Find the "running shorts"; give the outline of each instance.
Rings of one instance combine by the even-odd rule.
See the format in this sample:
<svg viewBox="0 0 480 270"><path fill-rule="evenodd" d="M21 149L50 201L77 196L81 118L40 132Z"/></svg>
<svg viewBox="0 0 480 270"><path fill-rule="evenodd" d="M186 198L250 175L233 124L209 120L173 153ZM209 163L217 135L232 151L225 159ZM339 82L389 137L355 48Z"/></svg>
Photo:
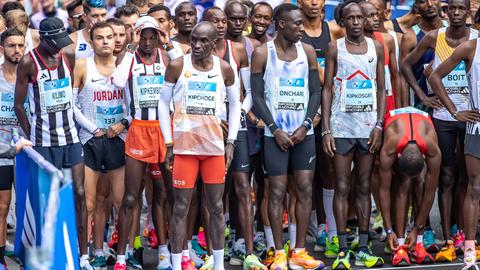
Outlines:
<svg viewBox="0 0 480 270"><path fill-rule="evenodd" d="M247 131L239 131L237 136L235 149L234 151L233 160L231 166L232 171L239 172L244 172L249 173L250 171L250 163L249 148Z"/></svg>
<svg viewBox="0 0 480 270"><path fill-rule="evenodd" d="M159 121L155 120L150 121L148 120L138 120L134 119L131 124L128 131L125 142L125 154L137 160L148 163L163 163L166 155L166 147L164 141L163 135L160 128Z"/></svg>
<svg viewBox="0 0 480 270"><path fill-rule="evenodd" d="M457 139L459 140L461 149L464 149L465 136L466 130L466 123L457 121L445 121L433 118L433 122L437 135L438 139L438 143L442 154L442 166L446 166L448 167L456 165L456 155Z"/></svg>
<svg viewBox="0 0 480 270"><path fill-rule="evenodd" d="M200 172L202 180L206 184L221 184L225 183L225 156L184 155L183 155L175 155L173 162L173 188L183 188L187 189L194 188L198 173Z"/></svg>
<svg viewBox="0 0 480 270"><path fill-rule="evenodd" d="M11 190L14 179L14 169L13 165L9 165L5 166L0 166L0 191L9 190Z"/></svg>
<svg viewBox="0 0 480 270"><path fill-rule="evenodd" d="M85 165L95 171L107 171L116 169L120 168L125 165L125 144L123 140L117 136L113 138L109 138L105 135L101 137L93 137L89 140L83 145L84 155L84 161Z"/></svg>
<svg viewBox="0 0 480 270"><path fill-rule="evenodd" d="M70 168L76 165L82 163L84 154L82 146L80 142L76 143L63 146L48 146L50 147L35 146L32 148L36 151L41 155L54 166L59 169L66 168Z"/></svg>
<svg viewBox="0 0 480 270"><path fill-rule="evenodd" d="M150 177L155 180L161 180L162 178L162 174L160 169L160 165L157 163L151 163L149 164L147 169Z"/></svg>
<svg viewBox="0 0 480 270"><path fill-rule="evenodd" d="M370 145L368 143L368 139L362 138L334 138L335 142L335 146L336 148L335 153L338 154L343 155L347 155L352 152L356 150L362 155L369 154Z"/></svg>
<svg viewBox="0 0 480 270"><path fill-rule="evenodd" d="M480 135L465 134L465 142L464 151L465 155L470 155L478 159L480 159Z"/></svg>

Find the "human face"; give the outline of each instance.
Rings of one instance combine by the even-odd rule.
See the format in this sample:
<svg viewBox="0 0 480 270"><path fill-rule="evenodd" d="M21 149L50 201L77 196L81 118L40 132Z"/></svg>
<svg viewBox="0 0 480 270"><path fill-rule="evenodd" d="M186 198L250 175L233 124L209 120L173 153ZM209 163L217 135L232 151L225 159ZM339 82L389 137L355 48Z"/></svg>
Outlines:
<svg viewBox="0 0 480 270"><path fill-rule="evenodd" d="M2 52L5 57L5 60L13 64L18 64L23 56L25 51L25 38L22 36L11 36L7 38L6 39L1 47L0 47Z"/></svg>
<svg viewBox="0 0 480 270"><path fill-rule="evenodd" d="M85 21L87 24L87 26L89 29L95 25L96 23L106 21L107 17L107 10L104 8L91 8L90 12L89 13L85 13L84 16Z"/></svg>
<svg viewBox="0 0 480 270"><path fill-rule="evenodd" d="M113 30L114 37L114 41L115 47L113 52L116 54L120 53L125 49L126 43L126 31L125 26L117 25L111 25Z"/></svg>
<svg viewBox="0 0 480 270"><path fill-rule="evenodd" d="M211 11L208 20L209 22L213 23L217 30L217 39L224 39L227 29L227 19L225 14L220 10L214 9L216 10Z"/></svg>
<svg viewBox="0 0 480 270"><path fill-rule="evenodd" d="M175 17L176 26L178 27L178 31L182 33L190 33L197 22L197 15L195 7L191 4L183 4L179 9Z"/></svg>
<svg viewBox="0 0 480 270"><path fill-rule="evenodd" d="M347 36L354 37L359 37L363 35L365 19L363 12L359 5L354 3L350 3L344 8L342 21L345 28L346 28Z"/></svg>
<svg viewBox="0 0 480 270"><path fill-rule="evenodd" d="M440 6L440 1L438 0L417 0L415 4L418 11L422 18L427 20L431 20L439 16Z"/></svg>
<svg viewBox="0 0 480 270"><path fill-rule="evenodd" d="M256 35L261 36L265 34L272 22L272 19L273 13L272 9L267 6L263 5L258 5L255 9L251 17L252 30L254 31Z"/></svg>
<svg viewBox="0 0 480 270"><path fill-rule="evenodd" d="M202 59L210 56L213 48L215 45L215 40L214 40L208 35L207 31L202 30L202 27L201 27L194 29L196 30L192 32L191 37L191 42L190 44L192 52L193 57L197 59Z"/></svg>
<svg viewBox="0 0 480 270"><path fill-rule="evenodd" d="M131 41L132 34L135 28L135 24L139 17L137 14L133 14L129 16L120 16L120 18L119 19L124 22L126 29L127 39L127 43L130 43Z"/></svg>
<svg viewBox="0 0 480 270"><path fill-rule="evenodd" d="M285 15L285 19L280 19L279 22L280 27L279 31L286 40L293 42L298 42L302 38L304 31L304 21L302 12L299 10L293 10Z"/></svg>
<svg viewBox="0 0 480 270"><path fill-rule="evenodd" d="M227 21L227 30L229 34L236 37L241 35L247 24L247 17L246 8L241 5L243 4L235 3L230 5L226 11Z"/></svg>
<svg viewBox="0 0 480 270"><path fill-rule="evenodd" d="M465 0L450 0L449 3L447 11L447 15L449 19L450 23L451 26L455 27L459 27L464 26L469 15L469 6L467 6L467 4Z"/></svg>
<svg viewBox="0 0 480 270"><path fill-rule="evenodd" d="M311 19L319 18L320 17L325 4L325 0L299 0L298 3L302 10L306 18Z"/></svg>
<svg viewBox="0 0 480 270"><path fill-rule="evenodd" d="M113 54L115 47L114 33L111 27L106 27L102 28L98 28L94 31L93 36L93 38L91 42L95 55L101 56L103 57L108 56Z"/></svg>
<svg viewBox="0 0 480 270"><path fill-rule="evenodd" d="M39 1L40 3L41 9L44 11L50 12L53 11L55 6L54 5L54 0L41 0Z"/></svg>
<svg viewBox="0 0 480 270"><path fill-rule="evenodd" d="M79 29L80 22L82 21L83 17L84 16L82 16L84 12L83 9L83 5L79 5L73 9L69 15L69 23L73 30L76 31Z"/></svg>
<svg viewBox="0 0 480 270"><path fill-rule="evenodd" d="M167 12L163 10L160 10L149 14L149 16L150 16L156 19L159 25L159 27L158 28L166 33L169 33L171 28L171 20L169 20Z"/></svg>
<svg viewBox="0 0 480 270"><path fill-rule="evenodd" d="M163 0L148 0L147 7L150 8L158 4L162 4L163 6L164 2Z"/></svg>
<svg viewBox="0 0 480 270"><path fill-rule="evenodd" d="M139 48L143 53L148 54L152 54L154 51L158 46L158 33L155 29L149 28L142 30L140 34Z"/></svg>
<svg viewBox="0 0 480 270"><path fill-rule="evenodd" d="M365 30L369 32L379 31L380 23L379 16L380 18L380 13L371 3L367 2L362 2L362 6L365 12Z"/></svg>

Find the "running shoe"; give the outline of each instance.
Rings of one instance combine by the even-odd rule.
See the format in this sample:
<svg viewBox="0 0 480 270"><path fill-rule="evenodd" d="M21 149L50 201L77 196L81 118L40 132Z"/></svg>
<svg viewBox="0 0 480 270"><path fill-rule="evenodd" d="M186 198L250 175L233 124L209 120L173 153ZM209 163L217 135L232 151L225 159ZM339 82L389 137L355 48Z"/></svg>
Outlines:
<svg viewBox="0 0 480 270"><path fill-rule="evenodd" d="M126 264L121 264L117 262L114 267L114 270L126 270L127 268Z"/></svg>
<svg viewBox="0 0 480 270"><path fill-rule="evenodd" d="M336 270L337 269L345 269L347 270L351 268L350 259L350 251L347 249L343 249L339 250L338 254L335 260L332 265L332 269Z"/></svg>
<svg viewBox="0 0 480 270"><path fill-rule="evenodd" d="M454 236L457 234L458 228L457 224L456 224L452 225L452 226L450 230L450 234L453 241Z"/></svg>
<svg viewBox="0 0 480 270"><path fill-rule="evenodd" d="M287 253L287 259L291 257L290 241L291 240L287 240L287 241L284 246L283 249L285 253L286 255Z"/></svg>
<svg viewBox="0 0 480 270"><path fill-rule="evenodd" d="M80 264L80 270L94 270L94 268L93 268L88 260L87 260L82 264L84 265Z"/></svg>
<svg viewBox="0 0 480 270"><path fill-rule="evenodd" d="M361 248L356 252L355 253L355 265L358 266L364 266L368 268L376 267L380 267L384 264L384 260L380 257L376 256L367 248Z"/></svg>
<svg viewBox="0 0 480 270"><path fill-rule="evenodd" d="M253 254L249 254L245 259L243 263L243 269L246 270L267 270L268 268L264 265L262 264L258 258L258 257Z"/></svg>
<svg viewBox="0 0 480 270"><path fill-rule="evenodd" d="M196 268L200 268L204 263L204 262L201 257L198 256L196 252L193 249L189 250L189 256L191 260Z"/></svg>
<svg viewBox="0 0 480 270"><path fill-rule="evenodd" d="M480 246L477 241L475 241L475 245L476 257L477 261L480 261Z"/></svg>
<svg viewBox="0 0 480 270"><path fill-rule="evenodd" d="M194 262L186 256L182 256L181 261L181 266L182 270L197 270L197 269L194 264ZM159 270L158 266L157 265L157 270Z"/></svg>
<svg viewBox="0 0 480 270"><path fill-rule="evenodd" d="M205 263L203 265L199 270L213 270L214 266L214 260L213 256L210 256L206 255L205 259Z"/></svg>
<svg viewBox="0 0 480 270"><path fill-rule="evenodd" d="M140 248L134 248L133 251L133 258L141 265L143 265L143 249L144 251L143 247L138 247Z"/></svg>
<svg viewBox="0 0 480 270"><path fill-rule="evenodd" d="M113 233L112 233L110 241L108 243L108 247L113 249L115 250L117 249L118 241L118 231L116 230L115 229Z"/></svg>
<svg viewBox="0 0 480 270"><path fill-rule="evenodd" d="M350 228L347 224L346 230L345 230L347 234L347 242L350 243L353 241L358 234L357 231L358 226L352 226Z"/></svg>
<svg viewBox="0 0 480 270"><path fill-rule="evenodd" d="M358 249L360 244L359 241L359 237L358 228L356 228L355 232L355 236L351 242L351 250L356 250Z"/></svg>
<svg viewBox="0 0 480 270"><path fill-rule="evenodd" d="M115 250L111 248L108 247L108 243L104 242L103 244L103 248L106 259L107 265L111 266L115 265L116 261L116 259Z"/></svg>
<svg viewBox="0 0 480 270"><path fill-rule="evenodd" d="M271 264L270 269L271 270L286 270L288 269L287 262L287 257L285 253L283 252L276 252L273 263Z"/></svg>
<svg viewBox="0 0 480 270"><path fill-rule="evenodd" d="M324 254L326 258L332 259L337 258L337 256L339 249L339 245L338 238L339 237L335 236L330 239L330 241L327 237L326 248L325 252Z"/></svg>
<svg viewBox="0 0 480 270"><path fill-rule="evenodd" d="M105 256L95 256L95 257L91 259L90 264L93 269L98 270L102 270L107 268L107 264Z"/></svg>
<svg viewBox="0 0 480 270"><path fill-rule="evenodd" d="M383 231L383 219L381 214L379 213L378 213L375 218L374 222L372 226L372 229L378 233L381 233L379 232Z"/></svg>
<svg viewBox="0 0 480 270"><path fill-rule="evenodd" d="M437 244L436 246L436 241L435 232L430 228L428 228L424 230L423 239L423 245L429 253L437 253L439 250Z"/></svg>
<svg viewBox="0 0 480 270"><path fill-rule="evenodd" d="M243 265L244 259L245 261L246 252L245 241L243 240L241 241L240 239L236 241L233 247L233 256L231 256L229 263L230 265L234 266L238 266Z"/></svg>
<svg viewBox="0 0 480 270"><path fill-rule="evenodd" d="M455 235L453 237L454 245L455 249L458 254L462 254L463 252L464 245L465 239L465 234L461 231L457 231Z"/></svg>
<svg viewBox="0 0 480 270"><path fill-rule="evenodd" d="M327 235L325 230L323 230L320 235L319 237L317 234L316 241L314 248L314 251L317 252L324 252L326 249L326 243Z"/></svg>
<svg viewBox="0 0 480 270"><path fill-rule="evenodd" d="M290 269L296 270L311 269L322 269L325 267L324 263L320 260L316 260L311 256L307 252L304 248L297 252L293 252L291 257L289 261L289 265Z"/></svg>
<svg viewBox="0 0 480 270"><path fill-rule="evenodd" d="M462 267L462 270L479 270L478 266L476 264L476 254L474 250L470 249L469 249L464 252L464 263Z"/></svg>
<svg viewBox="0 0 480 270"><path fill-rule="evenodd" d="M159 270L172 270L172 265L170 259L170 255L168 254L159 254L158 259L158 263L156 269ZM188 257L184 256L182 256L182 264L183 262L184 257L188 259Z"/></svg>
<svg viewBox="0 0 480 270"><path fill-rule="evenodd" d="M410 266L411 264L411 262L406 248L404 247L406 246L400 246L397 250L393 251L392 262L392 266Z"/></svg>
<svg viewBox="0 0 480 270"><path fill-rule="evenodd" d="M455 260L456 258L456 254L453 241L452 240L448 240L447 242L446 240L441 250L436 254L435 259L436 262L451 262Z"/></svg>
<svg viewBox="0 0 480 270"><path fill-rule="evenodd" d="M150 229L148 236L149 247L153 249L157 249L158 247L158 239L156 233L154 228Z"/></svg>
<svg viewBox="0 0 480 270"><path fill-rule="evenodd" d="M127 255L126 264L129 268L130 269L136 269L141 270L143 269L142 264L139 263L133 255Z"/></svg>
<svg viewBox="0 0 480 270"><path fill-rule="evenodd" d="M198 243L202 248L206 250L207 246L205 234L203 227L200 227L198 233Z"/></svg>
<svg viewBox="0 0 480 270"><path fill-rule="evenodd" d="M434 260L432 256L428 253L426 251L422 243L416 243L415 249L412 253L411 251L412 258L412 262L419 264L430 264L434 262Z"/></svg>
<svg viewBox="0 0 480 270"><path fill-rule="evenodd" d="M265 237L263 233L257 233L254 238L254 250L255 254L259 257L265 257L266 253L267 250Z"/></svg>
<svg viewBox="0 0 480 270"><path fill-rule="evenodd" d="M266 255L264 262L267 267L268 267L273 263L275 256L275 250L272 246L271 248L267 250Z"/></svg>
<svg viewBox="0 0 480 270"><path fill-rule="evenodd" d="M235 241L233 239L229 239L225 241L224 252L224 259L226 260L230 260L233 256L233 252Z"/></svg>
<svg viewBox="0 0 480 270"><path fill-rule="evenodd" d="M198 256L199 257L203 258L207 253L207 251L203 248L201 246L198 241L197 237L195 236L194 236L191 243L192 245L192 249Z"/></svg>

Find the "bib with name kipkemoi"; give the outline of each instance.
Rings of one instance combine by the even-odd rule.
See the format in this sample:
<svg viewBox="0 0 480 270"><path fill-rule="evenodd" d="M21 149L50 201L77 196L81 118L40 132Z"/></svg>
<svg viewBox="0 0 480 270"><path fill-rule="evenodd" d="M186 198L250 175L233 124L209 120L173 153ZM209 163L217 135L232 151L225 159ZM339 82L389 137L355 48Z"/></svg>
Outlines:
<svg viewBox="0 0 480 270"><path fill-rule="evenodd" d="M376 110L376 87L374 83L370 80L344 80L342 82L341 103L341 111L346 112L370 112Z"/></svg>
<svg viewBox="0 0 480 270"><path fill-rule="evenodd" d="M306 93L305 88L305 82L304 78L279 78L276 96L276 109L281 110L292 110L297 111L306 109L305 108Z"/></svg>
<svg viewBox="0 0 480 270"><path fill-rule="evenodd" d="M215 115L217 106L217 86L215 82L209 82L189 81L185 86L186 88L184 92L182 111L182 113L198 115Z"/></svg>
<svg viewBox="0 0 480 270"><path fill-rule="evenodd" d="M154 108L158 106L158 102L160 98L161 89L164 81L164 76L151 76L138 76L134 82L135 107L140 109L147 108Z"/></svg>
<svg viewBox="0 0 480 270"><path fill-rule="evenodd" d="M54 113L67 110L72 108L72 89L69 77L64 78L50 81L38 82L40 93L40 100L41 108L43 113Z"/></svg>

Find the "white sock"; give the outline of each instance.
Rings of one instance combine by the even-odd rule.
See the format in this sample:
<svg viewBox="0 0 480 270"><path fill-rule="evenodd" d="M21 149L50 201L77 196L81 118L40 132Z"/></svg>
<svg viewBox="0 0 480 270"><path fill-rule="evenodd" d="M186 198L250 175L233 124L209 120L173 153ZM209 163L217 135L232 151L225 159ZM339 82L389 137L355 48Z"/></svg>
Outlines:
<svg viewBox="0 0 480 270"><path fill-rule="evenodd" d="M80 259L80 265L82 266L87 264L88 262L88 254L85 254L81 256Z"/></svg>
<svg viewBox="0 0 480 270"><path fill-rule="evenodd" d="M335 219L333 211L333 206L334 190L332 189L327 189L323 188L323 200L324 208L326 215L326 219L328 230L327 235L328 233L328 239L332 239L335 236L337 236L337 228Z"/></svg>
<svg viewBox="0 0 480 270"><path fill-rule="evenodd" d="M326 224L319 224L317 228L317 232L316 236L319 237L320 237L323 231L326 231Z"/></svg>
<svg viewBox="0 0 480 270"><path fill-rule="evenodd" d="M158 252L159 256L161 254L165 256L170 255L170 253L168 249L168 245L166 244L164 245L159 245L158 248Z"/></svg>
<svg viewBox="0 0 480 270"><path fill-rule="evenodd" d="M423 243L423 235L417 235L416 243Z"/></svg>
<svg viewBox="0 0 480 270"><path fill-rule="evenodd" d="M104 253L103 249L95 249L95 255L96 257L100 257L104 256L103 257L105 256Z"/></svg>
<svg viewBox="0 0 480 270"><path fill-rule="evenodd" d="M220 250L213 250L214 264L214 270L225 270L224 267L224 250L222 249Z"/></svg>
<svg viewBox="0 0 480 270"><path fill-rule="evenodd" d="M172 269L175 270L182 270L181 264L182 254L183 253L173 253L171 254L172 264Z"/></svg>
<svg viewBox="0 0 480 270"><path fill-rule="evenodd" d="M399 238L397 239L399 246L403 246L405 243L405 238Z"/></svg>
<svg viewBox="0 0 480 270"><path fill-rule="evenodd" d="M270 226L264 226L264 230L267 244L267 249L273 248L275 246L274 243L273 235L272 230Z"/></svg>
<svg viewBox="0 0 480 270"><path fill-rule="evenodd" d="M296 244L296 224L289 223L288 228L289 237L290 241L290 250L294 249Z"/></svg>
<svg viewBox="0 0 480 270"><path fill-rule="evenodd" d="M182 257L186 257L190 258L189 254L189 250L188 249L186 250L182 250Z"/></svg>
<svg viewBox="0 0 480 270"><path fill-rule="evenodd" d="M192 240L188 240L187 243L188 250L190 251L194 250L192 248L192 242L191 244Z"/></svg>
<svg viewBox="0 0 480 270"><path fill-rule="evenodd" d="M117 261L116 261L117 263L125 265L126 264L125 259L125 255L117 255Z"/></svg>

